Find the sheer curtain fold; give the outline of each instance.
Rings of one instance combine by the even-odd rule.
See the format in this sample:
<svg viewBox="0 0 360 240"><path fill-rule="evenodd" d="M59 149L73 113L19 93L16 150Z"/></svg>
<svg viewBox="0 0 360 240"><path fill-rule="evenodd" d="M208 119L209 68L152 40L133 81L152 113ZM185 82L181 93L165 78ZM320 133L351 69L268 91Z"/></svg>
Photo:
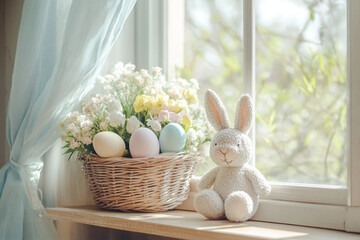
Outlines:
<svg viewBox="0 0 360 240"><path fill-rule="evenodd" d="M53 223L43 216L43 207L38 196L37 187L43 163L41 158L59 136L59 123L67 112L79 104L79 100L92 88L94 81L120 32L125 21L137 0L106 0L102 1L94 0L77 0L72 2L68 14L59 15L57 9L60 4L56 1L25 1L19 33L7 119L7 135L11 151L10 156L10 162L0 170L0 239L56 239L57 235ZM66 15L67 17L65 31L58 31L57 22Z"/></svg>

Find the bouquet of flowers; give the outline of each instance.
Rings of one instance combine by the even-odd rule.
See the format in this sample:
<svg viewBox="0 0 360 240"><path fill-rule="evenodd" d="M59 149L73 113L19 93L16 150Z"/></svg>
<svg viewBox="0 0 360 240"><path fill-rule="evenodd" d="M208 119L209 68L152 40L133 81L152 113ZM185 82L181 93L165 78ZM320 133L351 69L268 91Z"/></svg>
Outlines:
<svg viewBox="0 0 360 240"><path fill-rule="evenodd" d="M99 78L103 88L102 93L89 95L82 101L82 110L69 113L61 124L64 134L62 138L66 143L66 152L71 154L78 153L79 158L94 153L93 139L98 133L108 131L119 135L125 143L125 156L130 156L129 145L131 135L139 128L146 128L150 130L159 138L163 129L170 123L177 124L183 128L186 138L185 147L181 150L190 154L199 155L205 154L211 132L211 128L207 121L203 107L198 104L197 92L199 88L197 80L193 79L187 80L180 78L166 80L160 67L152 68L151 72L145 70L135 71L135 66L129 63L125 65L119 61L109 74Z"/></svg>

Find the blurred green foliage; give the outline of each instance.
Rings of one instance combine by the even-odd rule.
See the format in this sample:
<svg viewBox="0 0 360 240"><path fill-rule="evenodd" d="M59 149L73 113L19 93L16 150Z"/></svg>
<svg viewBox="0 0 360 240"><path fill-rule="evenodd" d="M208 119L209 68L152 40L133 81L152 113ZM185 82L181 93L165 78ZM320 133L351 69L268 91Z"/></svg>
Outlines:
<svg viewBox="0 0 360 240"><path fill-rule="evenodd" d="M338 0L316 0L290 1L306 14L301 21L278 23L283 21L280 16L271 23L262 21L262 4L270 0L257 0L256 5L256 126L256 165L270 181L346 185L347 180L346 101L346 35L346 2ZM213 88L221 97L233 121L236 101L243 91L243 64L242 1L234 0L188 1L186 3L186 26L185 67L178 70L184 78L195 77L200 81L202 93L208 88ZM216 164L208 159L198 168L197 175L202 175ZM274 1L274 7L281 8L283 0Z"/></svg>

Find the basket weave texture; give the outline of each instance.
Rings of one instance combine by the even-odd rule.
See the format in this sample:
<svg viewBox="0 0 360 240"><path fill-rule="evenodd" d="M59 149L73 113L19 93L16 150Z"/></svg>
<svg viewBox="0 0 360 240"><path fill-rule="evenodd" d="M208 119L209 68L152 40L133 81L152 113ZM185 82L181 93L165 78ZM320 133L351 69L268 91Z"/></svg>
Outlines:
<svg viewBox="0 0 360 240"><path fill-rule="evenodd" d="M102 158L96 155L91 155L84 159L83 169L85 173L89 186L96 204L105 209L122 210L120 211L158 212L172 209L181 204L188 196L190 181L196 164L199 158L197 156L193 156L181 153L165 153L149 158L128 158L122 157L106 158Z"/></svg>

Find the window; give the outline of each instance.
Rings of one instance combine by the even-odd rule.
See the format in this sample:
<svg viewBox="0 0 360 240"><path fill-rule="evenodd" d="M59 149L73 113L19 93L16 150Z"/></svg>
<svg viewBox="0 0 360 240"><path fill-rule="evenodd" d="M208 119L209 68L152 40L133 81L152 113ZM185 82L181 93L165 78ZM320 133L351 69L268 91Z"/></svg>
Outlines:
<svg viewBox="0 0 360 240"><path fill-rule="evenodd" d="M205 91L210 88L216 91L223 101L228 113L231 123L235 118L235 112L237 100L233 97L239 97L244 91L243 86L244 80L243 73L244 69L243 58L243 36L242 32L243 28L242 14L242 1L235 0L226 2L218 0L212 1L200 0L202 1L185 1L185 17L184 66L178 69L180 77L189 78L193 77L198 80L201 87L199 91L199 99L203 105ZM209 157L205 161L198 165L195 175L202 176L208 171L216 165Z"/></svg>
<svg viewBox="0 0 360 240"><path fill-rule="evenodd" d="M255 78L257 111L256 116L256 165L270 181L346 185L346 1L296 1L282 0L272 1L262 0L254 2L255 14L256 55L255 64L256 74ZM234 119L235 103L234 97L240 96L248 80L243 77L244 68L243 59L244 40L243 31L243 15L237 13L242 12L242 1L234 0L225 2L217 0L213 1L185 1L185 62L181 72L184 77L193 76L201 81L202 89L213 88L220 94L233 120ZM203 164L208 171L212 164ZM202 173L204 168L197 173Z"/></svg>
<svg viewBox="0 0 360 240"><path fill-rule="evenodd" d="M203 90L210 87L217 91L224 101L231 119L234 119L234 97L246 92L255 95L257 112L255 130L251 133L256 142L256 165L272 183L273 189L269 198L262 201L255 219L355 231L360 231L357 221L360 211L360 178L357 173L360 169L360 148L356 145L360 140L360 130L356 126L360 121L360 113L355 104L359 100L360 83L354 80L360 77L360 70L357 66L360 61L360 50L356 43L360 41L360 30L356 26L360 19L357 13L360 8L360 2L353 0L327 0L323 1L311 0L296 1L290 0L251 0L203 1L178 0L180 1L155 1L148 5L159 5L161 10L157 15L148 10L146 15L142 14L136 25L147 26L149 39L154 34L161 39L163 47L157 62L147 62L150 66L163 64L171 76L177 68L178 73L186 77L193 76L199 80ZM213 166L211 161L207 161L198 170L197 174L201 175ZM145 4L140 0L138 7ZM150 46L148 53L154 50Z"/></svg>

